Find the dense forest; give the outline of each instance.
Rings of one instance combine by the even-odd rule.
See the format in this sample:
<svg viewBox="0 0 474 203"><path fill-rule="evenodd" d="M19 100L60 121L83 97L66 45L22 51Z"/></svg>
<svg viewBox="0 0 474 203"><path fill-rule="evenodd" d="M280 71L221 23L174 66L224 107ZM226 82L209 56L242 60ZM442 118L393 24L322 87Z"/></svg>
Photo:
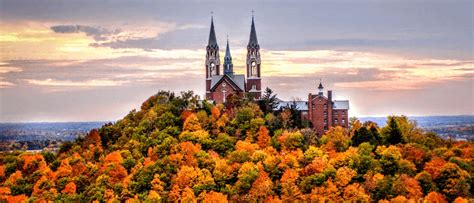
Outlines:
<svg viewBox="0 0 474 203"><path fill-rule="evenodd" d="M337 202L346 201L379 202L467 202L473 198L474 144L441 139L436 134L424 132L405 116L389 116L386 126L382 128L370 121L362 123L355 118L350 119L350 129L334 127L321 136L317 135L292 107L275 111L276 97L269 90L257 104L250 99L229 98L225 105L214 105L198 99L192 92L183 92L179 95L163 91L151 97L143 103L140 110L133 110L122 119L92 131L85 137L63 144L57 153L46 152L38 153L17 152L0 154L0 201L17 202L75 201L148 202L176 201L191 202L237 202L322 201Z"/></svg>

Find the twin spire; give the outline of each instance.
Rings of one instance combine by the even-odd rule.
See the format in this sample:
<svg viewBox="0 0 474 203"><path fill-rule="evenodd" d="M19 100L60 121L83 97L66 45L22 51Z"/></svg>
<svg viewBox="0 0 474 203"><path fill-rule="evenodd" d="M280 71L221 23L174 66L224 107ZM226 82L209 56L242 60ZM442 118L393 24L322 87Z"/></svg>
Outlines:
<svg viewBox="0 0 474 203"><path fill-rule="evenodd" d="M213 17L211 17L211 24L210 33L209 37L208 46L211 47L217 48L218 47L217 43L216 36L214 28Z"/></svg>
<svg viewBox="0 0 474 203"><path fill-rule="evenodd" d="M257 47L258 45L258 43L256 31L254 22L254 18L252 14L252 19L251 30L249 40L248 47Z"/></svg>
<svg viewBox="0 0 474 203"><path fill-rule="evenodd" d="M232 59L229 46L229 40L227 35L227 37L226 52L224 58L224 74L228 75L232 75L234 74L233 69ZM257 37L254 20L253 11L252 12L252 19L250 35L249 39L248 48L255 48L259 47ZM218 46L215 32L213 20L213 16L211 16L211 25L209 37L208 46L210 48L217 48L218 50Z"/></svg>

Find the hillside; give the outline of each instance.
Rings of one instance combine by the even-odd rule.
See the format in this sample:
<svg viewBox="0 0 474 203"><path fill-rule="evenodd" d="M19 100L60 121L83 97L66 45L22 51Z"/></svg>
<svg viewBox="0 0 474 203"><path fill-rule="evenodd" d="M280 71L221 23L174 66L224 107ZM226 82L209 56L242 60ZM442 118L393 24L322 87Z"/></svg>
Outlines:
<svg viewBox="0 0 474 203"><path fill-rule="evenodd" d="M326 200L331 201L342 201L405 202L409 200L423 200L429 202L466 202L473 197L474 146L473 142L447 141L432 133L425 133L405 116L392 116L387 119L387 124L382 128L370 121L362 123L352 118L349 131L339 127L332 128L320 138L300 120L296 112L289 109L277 112L271 112L272 101L269 96L258 104L246 99L232 99L224 106L200 102L192 92L183 92L179 96L169 92L160 92L143 103L140 110L133 110L122 119L92 131L84 138L63 144L57 154L47 152L36 154L24 152L4 153L0 154L0 201L16 202L27 201L106 201L149 202L172 201L195 202L257 201L261 202Z"/></svg>

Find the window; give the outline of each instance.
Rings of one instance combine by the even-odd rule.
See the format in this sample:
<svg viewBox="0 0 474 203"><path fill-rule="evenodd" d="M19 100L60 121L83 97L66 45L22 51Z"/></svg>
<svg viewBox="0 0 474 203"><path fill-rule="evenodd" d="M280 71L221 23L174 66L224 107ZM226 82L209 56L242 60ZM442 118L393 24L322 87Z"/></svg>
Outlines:
<svg viewBox="0 0 474 203"><path fill-rule="evenodd" d="M303 110L302 115L306 116L308 112L304 111Z"/></svg>
<svg viewBox="0 0 474 203"><path fill-rule="evenodd" d="M325 118L327 116L327 112L325 110L324 114Z"/></svg>
<svg viewBox="0 0 474 203"><path fill-rule="evenodd" d="M327 109L327 104L324 104L324 109Z"/></svg>
<svg viewBox="0 0 474 203"><path fill-rule="evenodd" d="M336 124L338 124L338 119L335 119L334 122Z"/></svg>
<svg viewBox="0 0 474 203"><path fill-rule="evenodd" d="M345 119L343 117L342 122L342 124L345 124Z"/></svg>
<svg viewBox="0 0 474 203"><path fill-rule="evenodd" d="M342 111L342 115L345 115L345 111Z"/></svg>
<svg viewBox="0 0 474 203"><path fill-rule="evenodd" d="M324 127L324 130L328 130L328 126L326 124Z"/></svg>
<svg viewBox="0 0 474 203"><path fill-rule="evenodd" d="M334 115L338 116L336 115L338 115L338 111L334 111Z"/></svg>
<svg viewBox="0 0 474 203"><path fill-rule="evenodd" d="M327 119L324 119L324 124L327 124Z"/></svg>
<svg viewBox="0 0 474 203"><path fill-rule="evenodd" d="M254 83L252 86L252 90L256 90L256 85Z"/></svg>

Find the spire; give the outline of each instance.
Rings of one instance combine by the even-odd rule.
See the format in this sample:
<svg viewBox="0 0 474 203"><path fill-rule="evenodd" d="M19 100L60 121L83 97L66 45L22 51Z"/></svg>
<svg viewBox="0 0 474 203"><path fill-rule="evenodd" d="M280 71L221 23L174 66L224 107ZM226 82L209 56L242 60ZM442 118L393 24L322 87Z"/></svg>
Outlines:
<svg viewBox="0 0 474 203"><path fill-rule="evenodd" d="M214 29L213 16L211 16L211 25L209 37L208 46L212 47L216 47L218 46L217 43L215 31Z"/></svg>
<svg viewBox="0 0 474 203"><path fill-rule="evenodd" d="M252 20L250 36L248 45L249 47L252 46L258 46L258 43L256 31L254 21L254 12L252 9Z"/></svg>
<svg viewBox="0 0 474 203"><path fill-rule="evenodd" d="M227 35L227 40L226 51L224 59L224 74L231 75L233 75L233 68L232 59L230 51L229 44L228 36Z"/></svg>

